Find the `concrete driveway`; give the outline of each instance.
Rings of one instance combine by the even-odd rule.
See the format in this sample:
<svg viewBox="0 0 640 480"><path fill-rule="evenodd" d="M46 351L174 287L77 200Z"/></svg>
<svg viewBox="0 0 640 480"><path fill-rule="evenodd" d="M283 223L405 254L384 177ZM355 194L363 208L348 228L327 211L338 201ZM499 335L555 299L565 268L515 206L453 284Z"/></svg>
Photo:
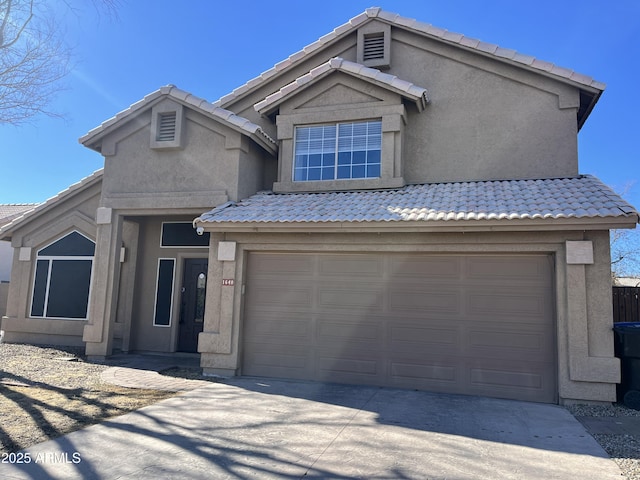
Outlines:
<svg viewBox="0 0 640 480"><path fill-rule="evenodd" d="M22 452L22 462L30 458L31 463L0 463L0 478L121 479L163 478L182 479L291 479L365 478L370 479L543 479L620 480L620 470L582 426L565 410L558 406L401 390L250 378L241 378L200 388L120 417L36 446Z"/></svg>

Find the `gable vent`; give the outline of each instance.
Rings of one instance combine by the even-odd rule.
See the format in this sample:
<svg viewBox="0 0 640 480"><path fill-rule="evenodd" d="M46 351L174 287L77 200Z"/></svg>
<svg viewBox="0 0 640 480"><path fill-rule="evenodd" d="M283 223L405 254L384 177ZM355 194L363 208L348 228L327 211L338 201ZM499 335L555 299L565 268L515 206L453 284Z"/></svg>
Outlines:
<svg viewBox="0 0 640 480"><path fill-rule="evenodd" d="M363 49L363 60L369 60L384 59L384 51L385 43L384 32L382 32L369 34L364 36Z"/></svg>
<svg viewBox="0 0 640 480"><path fill-rule="evenodd" d="M158 119L158 124L156 140L159 141L174 141L176 136L177 112L172 112L160 113Z"/></svg>

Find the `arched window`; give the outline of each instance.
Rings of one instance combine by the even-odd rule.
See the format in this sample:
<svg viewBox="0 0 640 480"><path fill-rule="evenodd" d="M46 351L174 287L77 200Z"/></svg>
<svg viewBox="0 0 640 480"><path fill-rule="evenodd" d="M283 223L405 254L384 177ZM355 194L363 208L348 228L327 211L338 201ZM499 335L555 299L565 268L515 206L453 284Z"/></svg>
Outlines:
<svg viewBox="0 0 640 480"><path fill-rule="evenodd" d="M78 319L86 319L87 315L92 266L95 250L95 243L77 231L74 231L38 251L35 270L32 302L31 309L31 317Z"/></svg>

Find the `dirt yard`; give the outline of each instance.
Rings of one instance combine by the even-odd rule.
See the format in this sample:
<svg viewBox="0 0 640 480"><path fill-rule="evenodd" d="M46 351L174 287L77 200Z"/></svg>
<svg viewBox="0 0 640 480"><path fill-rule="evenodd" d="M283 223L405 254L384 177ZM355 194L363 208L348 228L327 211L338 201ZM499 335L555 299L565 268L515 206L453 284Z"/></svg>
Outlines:
<svg viewBox="0 0 640 480"><path fill-rule="evenodd" d="M109 366L86 362L81 355L82 349L37 347L26 345L0 344L0 414L2 418L0 425L0 453L10 453L102 421L108 418L126 413L175 395L171 392L123 388L100 382L100 373Z"/></svg>

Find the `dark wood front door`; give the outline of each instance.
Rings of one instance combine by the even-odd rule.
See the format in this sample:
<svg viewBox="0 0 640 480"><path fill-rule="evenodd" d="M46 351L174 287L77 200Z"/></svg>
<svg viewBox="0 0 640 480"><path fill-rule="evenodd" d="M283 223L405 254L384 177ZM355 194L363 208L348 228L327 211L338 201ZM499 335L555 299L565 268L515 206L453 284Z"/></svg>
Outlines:
<svg viewBox="0 0 640 480"><path fill-rule="evenodd" d="M198 336L203 329L205 304L205 299L208 265L208 259L203 258L185 260L180 315L180 322L178 344L178 351L189 352L197 352Z"/></svg>

